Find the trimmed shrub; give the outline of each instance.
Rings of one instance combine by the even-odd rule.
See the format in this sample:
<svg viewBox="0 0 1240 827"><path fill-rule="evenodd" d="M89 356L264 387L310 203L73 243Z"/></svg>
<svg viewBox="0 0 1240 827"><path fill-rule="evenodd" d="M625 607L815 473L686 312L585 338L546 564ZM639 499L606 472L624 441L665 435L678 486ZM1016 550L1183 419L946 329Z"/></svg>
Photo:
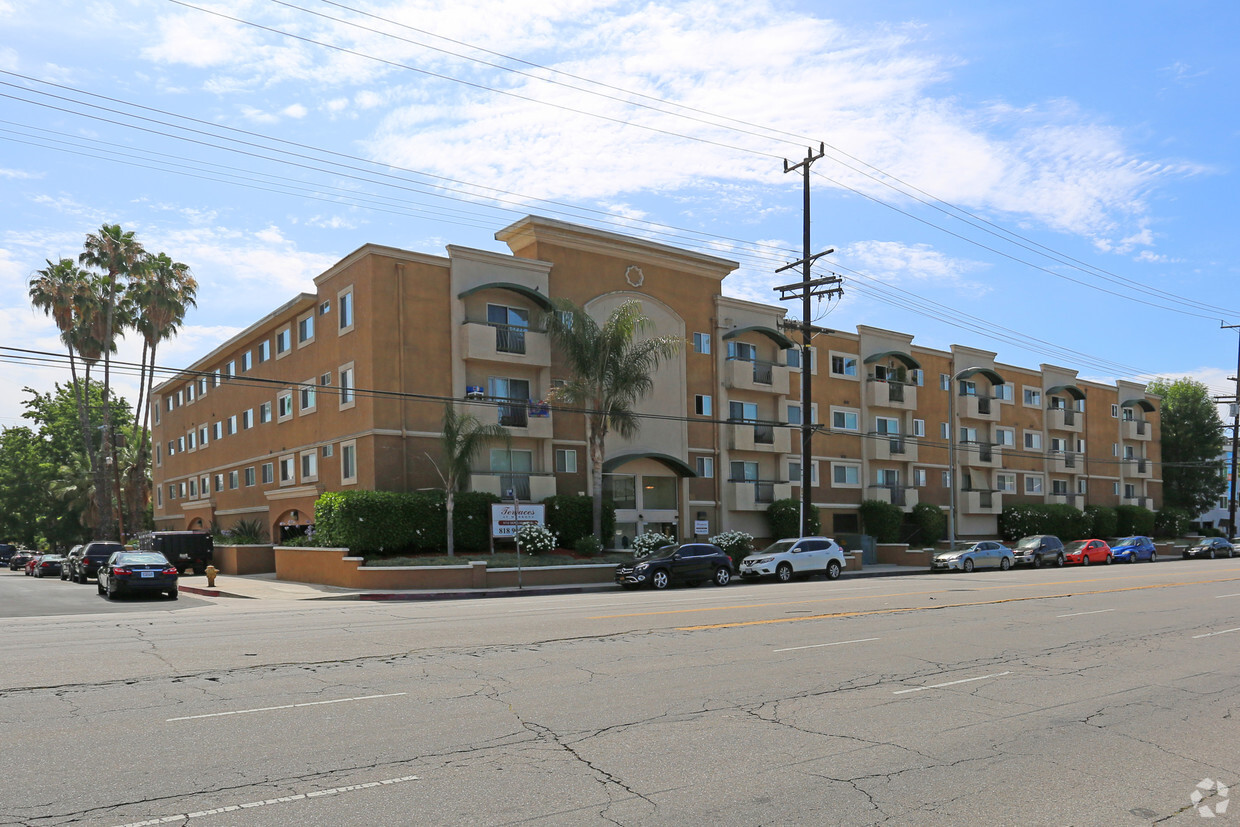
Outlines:
<svg viewBox="0 0 1240 827"><path fill-rule="evenodd" d="M800 500L792 498L787 498L774 501L767 508L766 515L772 538L776 540L780 539L800 537ZM818 535L821 531L820 513L816 505L810 504L809 526L811 535Z"/></svg>
<svg viewBox="0 0 1240 827"><path fill-rule="evenodd" d="M1091 536L1092 521L1088 514L1067 504L1016 504L1005 508L999 518L999 527L1002 538L1009 541L1014 541L1026 536L1045 534L1054 535L1066 542Z"/></svg>
<svg viewBox="0 0 1240 827"><path fill-rule="evenodd" d="M546 510L546 525L559 536L561 544L565 547L575 548L579 539L592 535L592 498L584 495L557 495L543 500ZM603 504L601 526L602 536L599 540L612 537L615 529L615 511L613 502L605 497Z"/></svg>
<svg viewBox="0 0 1240 827"><path fill-rule="evenodd" d="M1184 536L1190 528L1191 516L1186 510L1173 507L1163 509L1156 513L1155 518L1154 536L1165 538L1176 538Z"/></svg>
<svg viewBox="0 0 1240 827"><path fill-rule="evenodd" d="M573 545L574 549L579 555L589 557L597 556L603 552L603 545L602 541L592 535L588 534L578 538Z"/></svg>
<svg viewBox="0 0 1240 827"><path fill-rule="evenodd" d="M879 543L892 543L899 542L901 528L904 516L902 509L898 506L877 500L865 500L860 507L860 514L863 528L866 534L873 535Z"/></svg>
<svg viewBox="0 0 1240 827"><path fill-rule="evenodd" d="M515 537L520 549L527 554L547 554L555 550L558 545L558 538L554 532L543 526L527 524L520 526Z"/></svg>
<svg viewBox="0 0 1240 827"><path fill-rule="evenodd" d="M745 532L731 530L710 537L707 541L716 545L731 558L734 564L738 566L740 562L752 549L753 536Z"/></svg>
<svg viewBox="0 0 1240 827"><path fill-rule="evenodd" d="M416 551L442 551L446 545L446 515L443 491L398 492L380 491L350 491L346 492L324 492L315 504L316 542L325 547L345 547L358 554L393 554ZM500 501L495 495L479 492L456 494L454 512L455 543L458 551L481 551L489 548L490 504Z"/></svg>
<svg viewBox="0 0 1240 827"><path fill-rule="evenodd" d="M1120 505L1115 509L1117 518L1115 536L1139 535L1150 536L1154 534L1156 516L1154 512L1144 507L1131 505Z"/></svg>
<svg viewBox="0 0 1240 827"><path fill-rule="evenodd" d="M454 501L454 543L457 551L472 552L487 551L490 547L491 505L502 501L498 496L485 492L464 492L456 494ZM436 523L437 531L424 531L419 537L420 543L425 543L424 539L436 541L434 545L422 544L419 548L430 550L444 549L446 545L446 524L442 492L427 492L440 496L439 516Z"/></svg>
<svg viewBox="0 0 1240 827"><path fill-rule="evenodd" d="M1090 505L1085 507L1085 513L1090 516L1091 522L1089 537L1103 538L1117 536L1117 530L1118 518L1116 509L1105 506Z"/></svg>
<svg viewBox="0 0 1240 827"><path fill-rule="evenodd" d="M927 503L918 503L912 510L911 517L912 521L920 530L920 541L929 547L946 537L947 529L947 515L940 507Z"/></svg>

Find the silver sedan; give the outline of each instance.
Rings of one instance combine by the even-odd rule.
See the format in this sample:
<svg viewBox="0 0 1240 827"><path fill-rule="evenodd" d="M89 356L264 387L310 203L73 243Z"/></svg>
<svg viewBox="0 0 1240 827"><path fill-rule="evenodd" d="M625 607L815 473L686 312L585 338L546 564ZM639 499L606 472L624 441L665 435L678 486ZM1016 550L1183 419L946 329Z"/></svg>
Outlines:
<svg viewBox="0 0 1240 827"><path fill-rule="evenodd" d="M938 552L933 555L930 568L935 571L948 571L953 570L967 572L984 568L996 568L1006 571L1014 565L1014 554L1011 549L996 541L980 541L962 549Z"/></svg>

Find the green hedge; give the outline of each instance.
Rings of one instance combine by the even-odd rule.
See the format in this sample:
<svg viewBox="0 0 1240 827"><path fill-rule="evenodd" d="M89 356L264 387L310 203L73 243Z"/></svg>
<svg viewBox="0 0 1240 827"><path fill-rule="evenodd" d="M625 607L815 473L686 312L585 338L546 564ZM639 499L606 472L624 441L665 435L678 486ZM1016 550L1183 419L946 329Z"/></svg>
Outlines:
<svg viewBox="0 0 1240 827"><path fill-rule="evenodd" d="M421 551L443 551L446 546L446 517L444 491L399 492L377 491L351 491L347 492L327 492L319 496L315 506L316 539L322 546L347 548L357 554L394 554ZM456 495L454 506L454 538L457 551L482 551L489 548L490 505L501 500L489 493L467 492Z"/></svg>
<svg viewBox="0 0 1240 827"><path fill-rule="evenodd" d="M1161 509L1155 516L1154 536L1162 538L1175 538L1182 537L1190 529L1191 515L1185 510L1173 507Z"/></svg>
<svg viewBox="0 0 1240 827"><path fill-rule="evenodd" d="M1065 542L1090 537L1093 521L1087 513L1065 504L1018 504L1005 507L998 520L1001 535L1005 540L1014 541L1026 536L1045 534L1056 536Z"/></svg>
<svg viewBox="0 0 1240 827"><path fill-rule="evenodd" d="M546 521L549 528L558 534L560 546L564 548L576 548L578 540L593 535L592 526L593 519L592 510L593 502L592 497L581 495L557 495L543 500L546 510ZM603 502L601 528L604 545L613 537L615 528L615 509L612 501L605 498Z"/></svg>
<svg viewBox="0 0 1240 827"><path fill-rule="evenodd" d="M1154 512L1141 506L1121 505L1116 508L1117 522L1114 536L1124 536L1133 535L1152 536L1155 531L1156 516Z"/></svg>
<svg viewBox="0 0 1240 827"><path fill-rule="evenodd" d="M796 538L801 536L800 522L800 500L792 498L786 498L773 501L767 508L766 515L771 538L775 540L790 538ZM811 503L809 519L810 536L820 535L821 529L820 513L817 506Z"/></svg>
<svg viewBox="0 0 1240 827"><path fill-rule="evenodd" d="M919 503L912 508L911 520L920 530L920 542L926 545L931 546L943 539L947 532L947 515L940 507L927 503Z"/></svg>
<svg viewBox="0 0 1240 827"><path fill-rule="evenodd" d="M878 500L864 500L860 507L860 514L864 533L874 536L879 543L895 543L900 541L900 531L904 518L903 510L898 506Z"/></svg>
<svg viewBox="0 0 1240 827"><path fill-rule="evenodd" d="M1090 516L1091 526L1088 537L1097 538L1117 537L1117 530L1118 518L1116 509L1106 506L1088 505L1084 510L1086 514Z"/></svg>

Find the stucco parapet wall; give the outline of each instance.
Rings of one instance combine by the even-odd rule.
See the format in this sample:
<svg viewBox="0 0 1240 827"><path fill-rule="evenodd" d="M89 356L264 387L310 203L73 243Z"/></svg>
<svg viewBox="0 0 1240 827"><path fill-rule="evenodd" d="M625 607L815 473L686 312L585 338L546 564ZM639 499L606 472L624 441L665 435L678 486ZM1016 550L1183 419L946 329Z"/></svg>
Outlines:
<svg viewBox="0 0 1240 827"><path fill-rule="evenodd" d="M460 565L442 566L376 567L362 565L364 558L350 556L347 549L276 546L274 551L276 579L333 586L359 590L407 590L493 588L517 585L518 572L516 568L488 569L485 561L467 561ZM610 582L614 576L614 564L586 564L577 566L523 567L520 572L521 584L527 586L584 584Z"/></svg>
<svg viewBox="0 0 1240 827"><path fill-rule="evenodd" d="M394 259L440 267L447 267L450 263L450 258L412 251L380 244L367 243L354 250L328 269L314 278L315 285L319 286L325 282L369 255L381 256Z"/></svg>

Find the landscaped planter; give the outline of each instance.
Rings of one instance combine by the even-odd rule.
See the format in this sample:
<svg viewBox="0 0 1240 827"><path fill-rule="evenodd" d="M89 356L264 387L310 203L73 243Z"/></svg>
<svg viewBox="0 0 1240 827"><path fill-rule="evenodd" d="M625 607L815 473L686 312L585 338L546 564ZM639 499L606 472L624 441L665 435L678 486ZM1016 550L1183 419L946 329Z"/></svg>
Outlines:
<svg viewBox="0 0 1240 827"><path fill-rule="evenodd" d="M220 573L231 575L244 575L276 572L276 566L274 550L271 544L261 545L215 545L213 551L213 564Z"/></svg>
<svg viewBox="0 0 1240 827"><path fill-rule="evenodd" d="M910 549L908 544L895 543L885 544L876 544L877 563L882 564L921 567L929 566L929 559L923 549Z"/></svg>

